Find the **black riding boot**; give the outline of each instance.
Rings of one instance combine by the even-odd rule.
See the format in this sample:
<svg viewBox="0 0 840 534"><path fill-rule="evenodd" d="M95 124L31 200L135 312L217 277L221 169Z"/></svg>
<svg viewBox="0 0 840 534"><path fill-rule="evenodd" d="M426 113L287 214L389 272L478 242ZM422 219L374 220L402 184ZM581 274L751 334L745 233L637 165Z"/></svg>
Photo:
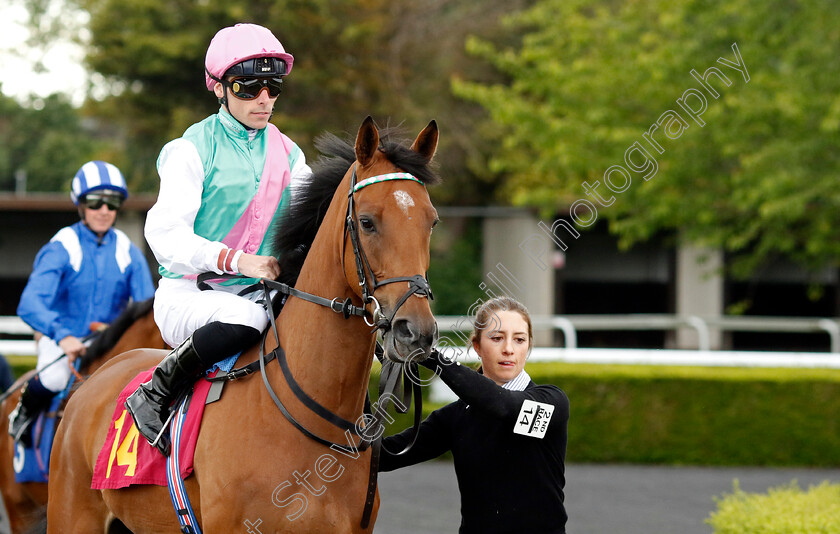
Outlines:
<svg viewBox="0 0 840 534"><path fill-rule="evenodd" d="M18 405L9 417L9 433L16 441L21 443L28 448L32 446L32 438L31 431L33 424L41 412L48 408L56 393L45 388L36 377L24 384Z"/></svg>
<svg viewBox="0 0 840 534"><path fill-rule="evenodd" d="M168 435L160 435L170 411L170 405L184 387L199 377L206 367L193 346L192 337L190 337L163 359L153 372L151 379L142 385L126 399L125 405L132 417L140 434L152 445L157 447L164 456L169 456L170 440Z"/></svg>

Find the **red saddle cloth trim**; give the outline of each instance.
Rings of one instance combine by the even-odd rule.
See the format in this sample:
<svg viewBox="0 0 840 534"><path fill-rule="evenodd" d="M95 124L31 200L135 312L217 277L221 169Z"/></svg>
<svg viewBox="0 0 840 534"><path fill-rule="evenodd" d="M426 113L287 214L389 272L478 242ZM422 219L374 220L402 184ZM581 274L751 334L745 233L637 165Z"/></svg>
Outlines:
<svg viewBox="0 0 840 534"><path fill-rule="evenodd" d="M119 395L105 442L97 457L90 489L117 489L127 487L133 484L151 484L167 486L166 465L166 458L140 435L130 415L124 405L126 398L138 388L140 384L149 380L154 368L137 375ZM206 399L211 385L209 381L201 379L195 385L181 435L181 448L178 452L181 478L185 479L193 472L193 458Z"/></svg>

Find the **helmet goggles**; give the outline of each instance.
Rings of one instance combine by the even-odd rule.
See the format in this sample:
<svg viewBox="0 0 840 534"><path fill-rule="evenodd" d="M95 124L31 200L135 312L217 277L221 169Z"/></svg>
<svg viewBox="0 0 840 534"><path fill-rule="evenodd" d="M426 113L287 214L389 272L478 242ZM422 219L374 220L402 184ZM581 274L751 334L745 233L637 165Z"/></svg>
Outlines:
<svg viewBox="0 0 840 534"><path fill-rule="evenodd" d="M263 88L267 89L269 97L274 98L278 97L282 89L282 78L278 77L272 77L268 78L262 77L246 77L237 77L231 80L224 79L220 82L228 88L237 98L245 100L251 100L258 97Z"/></svg>
<svg viewBox="0 0 840 534"><path fill-rule="evenodd" d="M294 57L285 51L282 45L268 28L254 24L243 23L219 30L213 38L207 50L204 64L206 88L213 92L216 84L226 77L246 76L251 77L275 77L288 75L292 69Z"/></svg>
<svg viewBox="0 0 840 534"><path fill-rule="evenodd" d="M112 192L105 190L104 190L88 194L82 199L86 208L94 210L99 210L103 205L107 206L110 211L114 211L119 210L123 202L123 197L116 192Z"/></svg>

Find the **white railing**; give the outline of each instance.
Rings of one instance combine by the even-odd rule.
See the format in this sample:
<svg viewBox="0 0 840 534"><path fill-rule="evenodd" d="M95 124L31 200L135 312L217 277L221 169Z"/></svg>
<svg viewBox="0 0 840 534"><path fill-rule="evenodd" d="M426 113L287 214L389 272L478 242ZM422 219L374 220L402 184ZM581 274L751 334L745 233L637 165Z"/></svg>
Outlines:
<svg viewBox="0 0 840 534"><path fill-rule="evenodd" d="M27 336L27 339L14 339L12 340L0 339L0 354L7 355L37 355L36 345L32 337L34 333L32 329L17 316L0 316L0 334L20 336Z"/></svg>
<svg viewBox="0 0 840 534"><path fill-rule="evenodd" d="M691 328L697 332L699 351L709 351L711 347L711 330L762 332L820 333L829 335L830 353L840 353L840 323L834 319L825 318L721 316L715 317L684 316L657 314L630 314L626 315L588 315L532 316L533 327L538 330L561 330L564 335L564 348L569 349L577 349L577 331L630 330L675 330L681 328ZM437 316L437 321L441 332L449 332L473 329L468 317L454 316Z"/></svg>
<svg viewBox="0 0 840 534"><path fill-rule="evenodd" d="M681 328L690 328L696 331L699 351L709 351L711 346L710 331L716 329L723 331L762 332L820 333L829 335L831 353L840 353L840 324L837 320L828 318L799 318L730 316L708 317L655 314L630 314L626 315L590 315L532 316L533 325L536 330L559 330L563 332L564 349L577 349L577 333L581 331L604 331L675 330ZM36 351L32 329L16 316L0 316L0 334L24 336L28 339L0 340L0 354L35 355ZM469 331L473 328L469 318L462 316L437 316L440 332Z"/></svg>

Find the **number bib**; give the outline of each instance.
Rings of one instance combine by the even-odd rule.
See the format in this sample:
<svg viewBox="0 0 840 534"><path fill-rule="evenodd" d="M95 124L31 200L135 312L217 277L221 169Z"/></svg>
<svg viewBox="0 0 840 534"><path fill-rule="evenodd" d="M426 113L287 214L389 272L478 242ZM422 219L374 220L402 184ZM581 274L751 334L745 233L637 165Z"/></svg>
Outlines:
<svg viewBox="0 0 840 534"><path fill-rule="evenodd" d="M554 410L554 405L534 401L526 399L523 403L515 425L513 431L514 433L531 437L542 439L545 435Z"/></svg>

